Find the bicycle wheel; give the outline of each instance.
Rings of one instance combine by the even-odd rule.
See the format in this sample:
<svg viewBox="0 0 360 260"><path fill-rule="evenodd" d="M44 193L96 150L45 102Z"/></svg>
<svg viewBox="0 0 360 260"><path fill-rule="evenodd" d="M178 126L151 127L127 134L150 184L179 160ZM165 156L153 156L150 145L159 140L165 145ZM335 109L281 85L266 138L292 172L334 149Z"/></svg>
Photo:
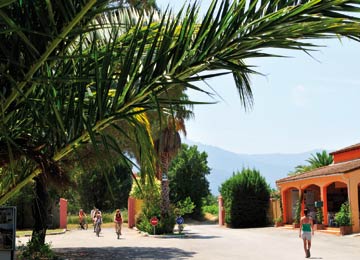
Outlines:
<svg viewBox="0 0 360 260"><path fill-rule="evenodd" d="M101 227L99 223L97 223L96 226L96 234L99 238L99 234L101 230Z"/></svg>
<svg viewBox="0 0 360 260"><path fill-rule="evenodd" d="M116 223L116 229L117 239L120 239L121 231L120 223Z"/></svg>

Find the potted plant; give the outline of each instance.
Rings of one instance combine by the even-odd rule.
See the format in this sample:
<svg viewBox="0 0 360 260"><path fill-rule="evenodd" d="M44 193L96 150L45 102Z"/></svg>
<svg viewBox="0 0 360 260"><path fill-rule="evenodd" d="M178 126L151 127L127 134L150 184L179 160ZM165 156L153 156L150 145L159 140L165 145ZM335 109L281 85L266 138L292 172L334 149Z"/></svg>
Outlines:
<svg viewBox="0 0 360 260"><path fill-rule="evenodd" d="M318 207L316 213L316 224L314 224L314 229L316 230L320 230L324 229L323 220L323 214L322 207Z"/></svg>
<svg viewBox="0 0 360 260"><path fill-rule="evenodd" d="M283 223L282 216L280 216L274 219L274 226L276 227L283 226Z"/></svg>
<svg viewBox="0 0 360 260"><path fill-rule="evenodd" d="M352 232L352 228L350 206L348 202L344 202L341 206L340 211L335 214L335 222L339 225L340 229L340 234L342 235L351 234Z"/></svg>
<svg viewBox="0 0 360 260"><path fill-rule="evenodd" d="M300 197L301 198L297 201L296 205L295 216L293 224L293 228L299 228L300 226L301 210L301 202L302 198Z"/></svg>

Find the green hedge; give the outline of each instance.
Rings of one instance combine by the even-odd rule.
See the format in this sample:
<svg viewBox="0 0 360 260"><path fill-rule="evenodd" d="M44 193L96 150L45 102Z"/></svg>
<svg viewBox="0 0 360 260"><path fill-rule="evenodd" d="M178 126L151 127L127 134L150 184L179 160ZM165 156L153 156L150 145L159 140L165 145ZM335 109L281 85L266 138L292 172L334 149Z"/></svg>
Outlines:
<svg viewBox="0 0 360 260"><path fill-rule="evenodd" d="M229 226L234 228L251 227L259 227L267 225L267 211L269 206L270 192L269 185L266 183L265 178L260 175L259 171L244 168L242 171L235 174L221 185L220 192L224 200L225 214L225 221Z"/></svg>

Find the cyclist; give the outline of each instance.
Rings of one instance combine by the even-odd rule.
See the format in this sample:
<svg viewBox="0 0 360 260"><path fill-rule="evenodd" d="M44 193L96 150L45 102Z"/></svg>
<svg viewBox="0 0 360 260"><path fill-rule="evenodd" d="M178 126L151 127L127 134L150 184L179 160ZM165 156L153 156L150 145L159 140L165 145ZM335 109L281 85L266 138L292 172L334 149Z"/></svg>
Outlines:
<svg viewBox="0 0 360 260"><path fill-rule="evenodd" d="M96 235L99 237L99 234L101 231L102 218L101 213L102 212L98 211L97 212L95 215L95 217L94 222Z"/></svg>
<svg viewBox="0 0 360 260"><path fill-rule="evenodd" d="M79 224L81 228L81 229L85 229L86 219L86 215L84 211L82 210L84 209L80 209L78 214L79 218Z"/></svg>
<svg viewBox="0 0 360 260"><path fill-rule="evenodd" d="M121 214L120 209L117 209L114 216L115 230L118 239L120 238L122 225L122 218Z"/></svg>
<svg viewBox="0 0 360 260"><path fill-rule="evenodd" d="M95 215L97 211L97 207L96 209L95 205L91 211L90 216L91 214L91 219L93 223L94 233L95 231L95 221L94 223L95 219Z"/></svg>

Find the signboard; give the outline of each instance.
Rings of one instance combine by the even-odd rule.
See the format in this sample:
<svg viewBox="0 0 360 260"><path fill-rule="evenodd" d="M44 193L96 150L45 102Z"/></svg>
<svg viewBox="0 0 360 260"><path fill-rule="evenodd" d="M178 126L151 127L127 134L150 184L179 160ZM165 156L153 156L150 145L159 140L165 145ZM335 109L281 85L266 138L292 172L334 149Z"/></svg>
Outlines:
<svg viewBox="0 0 360 260"><path fill-rule="evenodd" d="M183 224L184 222L184 218L180 216L181 217L177 217L176 219L176 223L179 225Z"/></svg>
<svg viewBox="0 0 360 260"><path fill-rule="evenodd" d="M16 207L0 207L0 251L5 251L3 250L11 251L15 250L16 228Z"/></svg>
<svg viewBox="0 0 360 260"><path fill-rule="evenodd" d="M323 201L315 201L315 207L319 208L322 207L323 207Z"/></svg>
<svg viewBox="0 0 360 260"><path fill-rule="evenodd" d="M155 216L150 219L150 223L152 226L156 226L158 224L158 220L156 216Z"/></svg>

